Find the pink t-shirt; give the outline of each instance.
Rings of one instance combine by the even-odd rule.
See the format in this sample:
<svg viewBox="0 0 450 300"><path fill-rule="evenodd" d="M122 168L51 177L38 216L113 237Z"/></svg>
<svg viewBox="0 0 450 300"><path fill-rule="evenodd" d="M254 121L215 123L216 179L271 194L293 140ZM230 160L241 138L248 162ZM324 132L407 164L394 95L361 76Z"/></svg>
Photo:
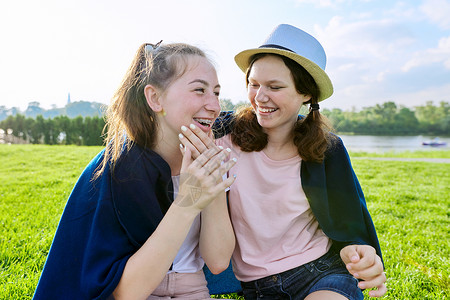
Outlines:
<svg viewBox="0 0 450 300"><path fill-rule="evenodd" d="M231 158L236 156L237 162L229 172L230 176L236 173L237 177L229 191L229 197L230 213L237 241L235 250L232 257L233 267L236 277L242 281L249 281L285 271L319 258L329 250L331 243L328 237L324 234L312 212L305 194L301 186L300 175L301 158L297 156L286 160L276 161L266 156L263 151L257 152L242 152L239 147L232 144L229 135L216 140L217 145L232 148Z"/></svg>

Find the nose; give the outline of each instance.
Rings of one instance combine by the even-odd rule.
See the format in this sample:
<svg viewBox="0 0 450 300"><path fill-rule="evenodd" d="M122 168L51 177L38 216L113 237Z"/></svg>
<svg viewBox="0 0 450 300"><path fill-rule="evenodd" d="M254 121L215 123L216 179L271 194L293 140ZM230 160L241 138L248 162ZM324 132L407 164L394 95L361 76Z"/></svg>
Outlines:
<svg viewBox="0 0 450 300"><path fill-rule="evenodd" d="M207 98L205 105L205 109L214 113L214 115L218 115L219 114L221 109L218 97L217 96L213 94L208 97Z"/></svg>
<svg viewBox="0 0 450 300"><path fill-rule="evenodd" d="M256 101L261 102L267 102L269 98L265 92L264 91L262 86L260 86L256 93L255 98Z"/></svg>

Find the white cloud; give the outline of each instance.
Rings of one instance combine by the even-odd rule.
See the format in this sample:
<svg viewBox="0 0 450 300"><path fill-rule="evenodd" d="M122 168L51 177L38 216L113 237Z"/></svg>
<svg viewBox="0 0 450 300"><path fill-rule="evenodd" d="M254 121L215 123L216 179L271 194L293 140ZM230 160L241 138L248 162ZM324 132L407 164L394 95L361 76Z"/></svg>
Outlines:
<svg viewBox="0 0 450 300"><path fill-rule="evenodd" d="M368 106L369 104L401 100L395 96L398 90L392 91L391 79L401 72L401 68L410 57L411 46L416 42L416 38L403 23L395 19L386 18L350 21L340 16L335 16L323 27L318 25L314 26L315 35L322 43L326 51L328 59L327 71L332 79L335 89L334 97L337 101L329 105L343 108Z"/></svg>
<svg viewBox="0 0 450 300"><path fill-rule="evenodd" d="M398 19L400 18L405 20L409 20L411 21L416 20L421 17L420 16L421 14L422 13L418 12L418 8L410 3L401 1L399 1L394 4L392 8L389 9L384 11L384 15L387 16Z"/></svg>
<svg viewBox="0 0 450 300"><path fill-rule="evenodd" d="M350 22L346 23L344 18L339 16L334 16L324 28L318 25L314 26L318 38L323 44L327 52L328 56L349 57L369 57L381 60L389 60L391 56L397 53L414 42L413 38L405 28L399 23L394 20L386 19L373 20Z"/></svg>
<svg viewBox="0 0 450 300"><path fill-rule="evenodd" d="M395 102L404 104L406 106L410 107L415 106L422 105L426 103L426 101L433 101L437 106L441 101L448 102L450 101L450 84L445 85L428 87L420 90L409 93L401 93L396 96Z"/></svg>
<svg viewBox="0 0 450 300"><path fill-rule="evenodd" d="M343 90L338 96L354 98L359 94L362 98L366 92L374 93L372 86L380 86L390 74L401 72L401 68L408 57L407 53L414 40L407 30L402 29L402 25L393 20L387 19L350 22L341 17L337 16L332 18L325 27L315 26L315 30L318 40L322 42L328 57L327 73L330 75L336 90Z"/></svg>
<svg viewBox="0 0 450 300"><path fill-rule="evenodd" d="M440 39L437 47L428 49L421 51L415 52L412 58L403 65L402 71L407 72L416 67L424 66L436 63L442 63L446 69L450 69L450 36L444 37Z"/></svg>
<svg viewBox="0 0 450 300"><path fill-rule="evenodd" d="M347 2L349 1L347 0L296 0L297 3L304 4L313 4L319 7L336 7L340 4Z"/></svg>
<svg viewBox="0 0 450 300"><path fill-rule="evenodd" d="M446 0L425 0L422 6L420 6L420 10L434 23L438 24L441 28L446 29L450 29L450 1Z"/></svg>

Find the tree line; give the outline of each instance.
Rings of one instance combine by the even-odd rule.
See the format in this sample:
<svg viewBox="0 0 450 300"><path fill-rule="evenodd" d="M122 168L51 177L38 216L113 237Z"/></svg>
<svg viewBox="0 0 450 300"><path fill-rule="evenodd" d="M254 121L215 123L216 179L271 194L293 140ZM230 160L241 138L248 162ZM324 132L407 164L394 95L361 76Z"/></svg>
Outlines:
<svg viewBox="0 0 450 300"><path fill-rule="evenodd" d="M446 136L450 136L450 120L449 109L450 107L448 102L442 102L437 106L433 105L433 102L429 101L422 106L416 106L413 110L409 108L401 106L397 106L394 102L386 102L383 104L365 108L360 111L343 111L339 109L335 109L329 110L325 109L321 112L327 116L338 133L349 133L363 135L417 135Z"/></svg>
<svg viewBox="0 0 450 300"><path fill-rule="evenodd" d="M326 116L335 130L339 134L372 135L418 135L441 136L450 136L450 120L449 109L450 107L448 102L441 102L436 106L432 101L428 101L422 106L418 106L411 108L400 106L393 102L387 102L364 108L358 111L354 109L349 111L344 111L341 109L320 109L321 114ZM234 110L239 106L248 104L244 102L236 104L232 104L230 100L223 100L221 106L223 110ZM303 106L299 113L303 115L308 114L308 106Z"/></svg>
<svg viewBox="0 0 450 300"><path fill-rule="evenodd" d="M36 144L43 144L56 145L60 144L67 145L71 144L78 145L86 145L90 146L103 144L102 133L105 123L103 117L94 116L69 118L68 116L58 116L54 118L45 118L40 114L36 118L26 117L20 113L13 116L9 116L4 120L0 122L0 128L2 131L3 135L11 135L25 142Z"/></svg>
<svg viewBox="0 0 450 300"><path fill-rule="evenodd" d="M418 106L413 109L397 105L393 102L387 102L370 107L366 107L359 111L354 110L346 111L339 109L321 109L321 113L328 118L337 133L368 135L415 135L450 136L450 126L449 103L443 101L436 107L433 102L429 101L424 106ZM104 119L99 116L78 117L72 118L65 116L59 116L52 118L45 118L39 114L35 119L19 114L9 116L4 120L0 122L0 131L4 135L11 135L25 142L36 144L47 144L51 145L64 144L87 145L103 145L102 135L105 124ZM243 102L233 104L228 98L221 101L222 110L234 110L245 103ZM304 107L299 114L306 114L307 112Z"/></svg>

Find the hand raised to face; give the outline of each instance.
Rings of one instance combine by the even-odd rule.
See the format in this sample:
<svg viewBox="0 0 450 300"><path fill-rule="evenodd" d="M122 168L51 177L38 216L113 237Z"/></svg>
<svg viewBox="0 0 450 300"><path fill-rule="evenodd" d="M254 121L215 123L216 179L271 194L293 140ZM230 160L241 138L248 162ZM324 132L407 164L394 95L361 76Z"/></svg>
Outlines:
<svg viewBox="0 0 450 300"><path fill-rule="evenodd" d="M194 159L196 158L205 151L212 148L220 149L215 144L213 140L211 130L208 134L199 129L196 125L191 124L188 128L184 126L181 127L180 140L183 146L182 150L189 148Z"/></svg>
<svg viewBox="0 0 450 300"><path fill-rule="evenodd" d="M230 152L230 149L222 149L214 144L213 140L204 133L193 126L192 130L185 128L187 130L182 130L185 135L179 136L183 144L181 150L183 154L183 160L180 175L180 187L178 195L173 203L182 207L190 207L201 210L205 207L234 182L235 177L230 177L224 180L223 177L235 163L237 159L231 159L225 162Z"/></svg>

